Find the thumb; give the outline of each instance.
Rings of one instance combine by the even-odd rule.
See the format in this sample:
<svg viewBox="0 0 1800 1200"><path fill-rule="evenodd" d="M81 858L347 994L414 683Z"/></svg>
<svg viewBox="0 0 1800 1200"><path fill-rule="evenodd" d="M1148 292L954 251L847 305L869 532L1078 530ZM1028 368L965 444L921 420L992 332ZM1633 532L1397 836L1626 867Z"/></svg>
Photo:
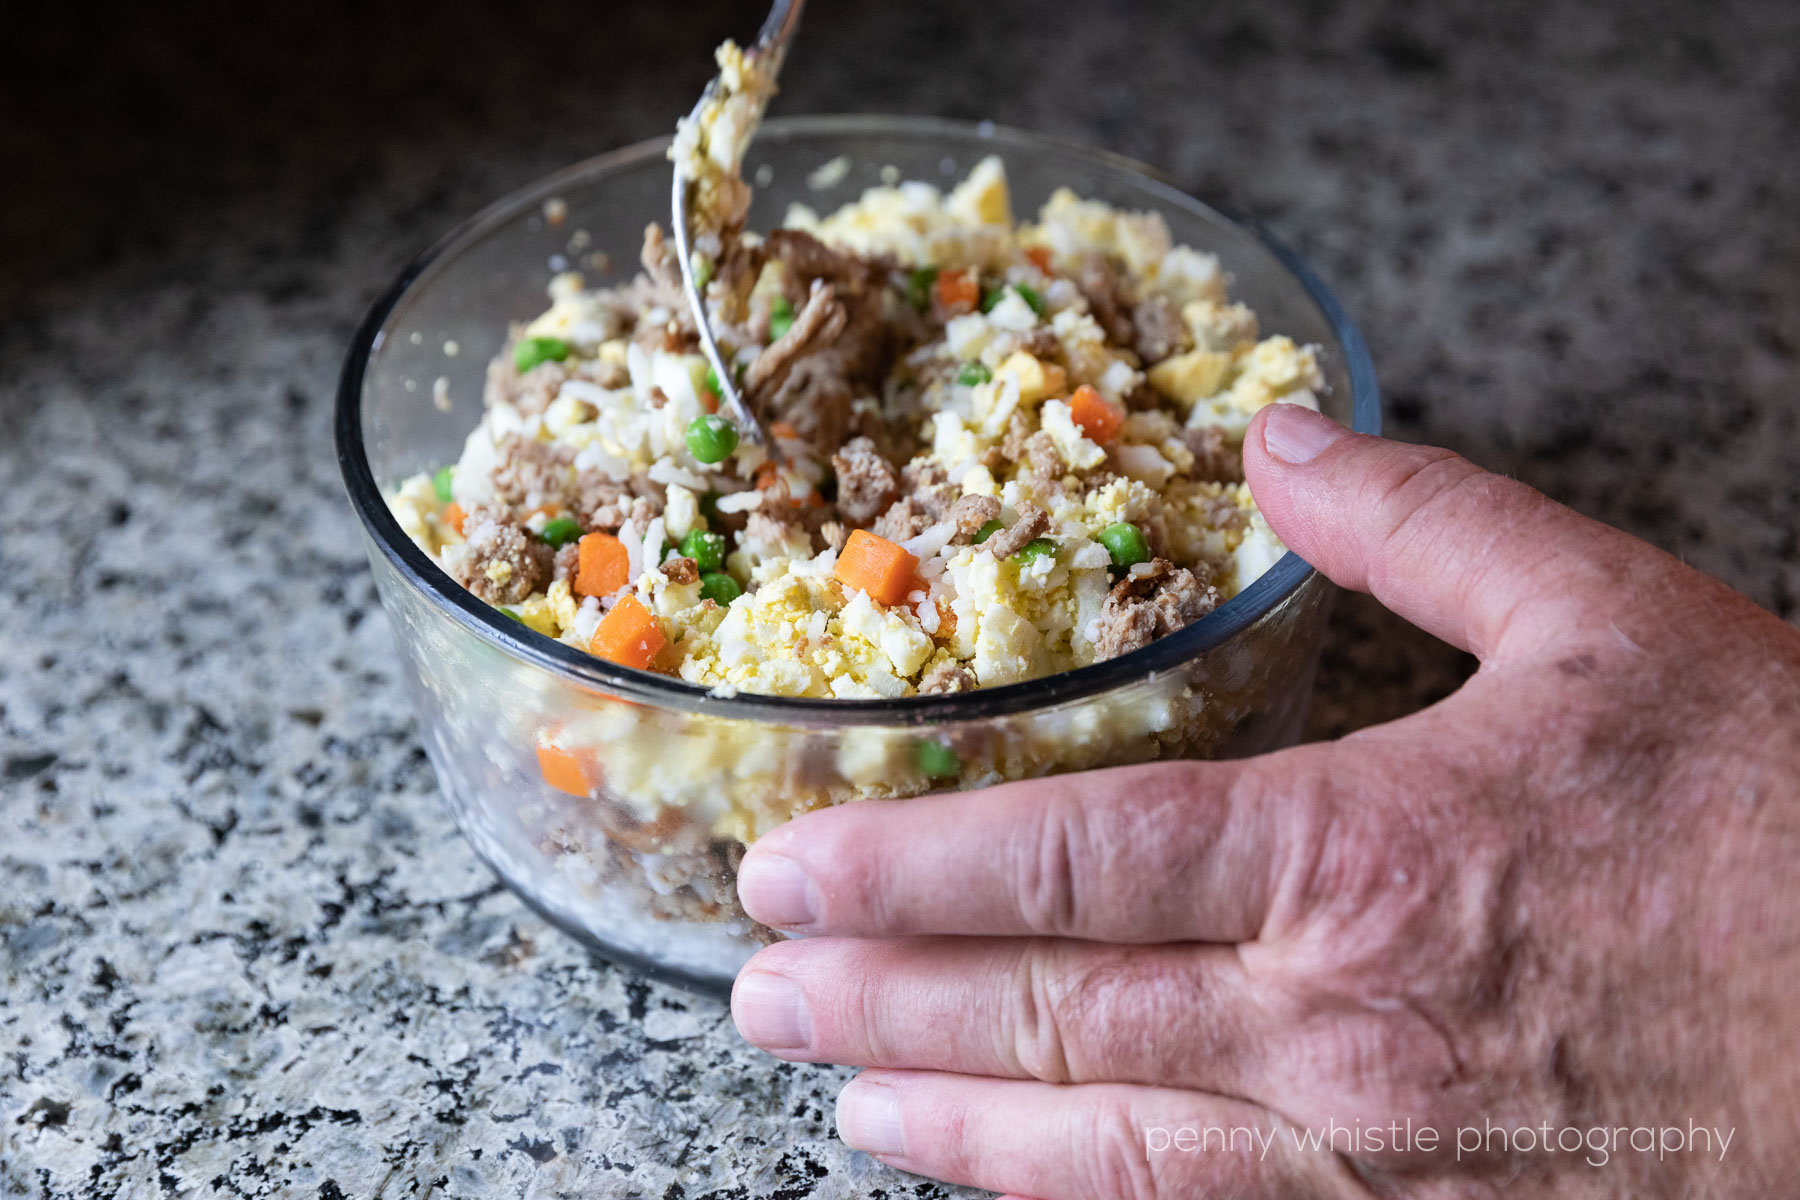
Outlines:
<svg viewBox="0 0 1800 1200"><path fill-rule="evenodd" d="M1511 638L1534 644L1604 621L1630 594L1625 580L1651 558L1674 563L1644 543L1565 508L1520 482L1484 471L1451 451L1360 435L1307 408L1278 402L1259 412L1247 431L1244 444L1245 473L1259 508L1284 543L1339 585L1371 593L1387 607L1434 635L1488 660Z"/></svg>

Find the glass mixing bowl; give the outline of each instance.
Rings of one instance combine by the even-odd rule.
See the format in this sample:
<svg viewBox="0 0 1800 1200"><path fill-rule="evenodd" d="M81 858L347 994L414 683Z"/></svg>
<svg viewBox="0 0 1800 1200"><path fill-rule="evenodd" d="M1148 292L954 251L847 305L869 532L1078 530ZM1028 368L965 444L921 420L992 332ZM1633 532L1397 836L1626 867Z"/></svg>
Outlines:
<svg viewBox="0 0 1800 1200"><path fill-rule="evenodd" d="M647 222L668 222L667 139L626 148L566 169L487 208L425 252L375 305L357 335L343 371L336 418L337 449L350 498L360 517L379 593L398 639L436 776L473 848L532 906L606 955L703 989L726 990L736 970L772 933L743 916L733 882L745 842L788 815L847 800L894 797L1153 759L1249 755L1293 742L1302 728L1330 585L1290 552L1247 589L1195 624L1133 653L1075 671L989 690L879 702L712 695L676 679L623 669L536 634L462 590L405 536L383 494L411 474L455 460L478 415L485 369L515 323L542 311L551 275L574 267L598 284L628 278ZM1004 158L1017 213L1030 214L1059 186L1127 208L1161 211L1176 241L1216 253L1263 327L1321 347L1325 411L1367 433L1380 427L1376 384L1363 340L1324 286L1290 253L1252 226L1231 220L1121 157L1003 128L927 119L859 116L770 120L756 138L746 169L758 188L750 228L774 227L794 200L826 212L877 183L910 178L950 185L990 153Z"/></svg>

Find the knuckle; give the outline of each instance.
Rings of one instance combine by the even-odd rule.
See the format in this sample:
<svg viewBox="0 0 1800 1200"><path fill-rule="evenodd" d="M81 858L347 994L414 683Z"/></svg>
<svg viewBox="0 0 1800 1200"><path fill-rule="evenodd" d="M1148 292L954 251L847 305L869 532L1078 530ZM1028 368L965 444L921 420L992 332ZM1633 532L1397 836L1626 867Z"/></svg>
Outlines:
<svg viewBox="0 0 1800 1200"><path fill-rule="evenodd" d="M1518 931L1515 921L1527 847L1501 805L1427 799L1391 804L1379 823L1379 845L1365 852L1373 865L1362 877L1358 903L1370 926L1384 930L1392 953L1386 963L1392 977L1422 994L1440 985L1453 991L1464 1005L1479 1003L1492 989L1488 977L1513 961ZM1496 784L1474 771L1443 763L1439 767L1446 797L1491 796Z"/></svg>
<svg viewBox="0 0 1800 1200"><path fill-rule="evenodd" d="M1491 530L1517 525L1530 507L1544 502L1542 496L1516 481L1481 469L1460 456L1448 451L1438 451L1409 462L1370 484L1375 493L1368 511L1379 514L1376 551L1372 560L1378 571L1399 562L1417 561L1441 539L1455 536L1463 523L1458 519L1469 513L1480 513L1483 525Z"/></svg>
<svg viewBox="0 0 1800 1200"><path fill-rule="evenodd" d="M1423 961L1423 949L1431 946L1433 957L1444 950L1439 932L1446 889L1454 885L1446 865L1418 847L1415 833L1402 823L1384 823L1380 830L1353 827L1353 822L1341 821L1312 878L1311 910L1317 937L1310 939L1316 974L1322 978L1373 976L1390 986L1402 984L1403 977L1419 970L1434 970L1436 964Z"/></svg>
<svg viewBox="0 0 1800 1200"><path fill-rule="evenodd" d="M1367 482L1368 493L1362 499L1368 512L1379 514L1383 540L1390 544L1405 537L1422 516L1438 512L1464 488L1476 486L1480 480L1497 478L1480 471L1461 456L1447 450L1431 449L1388 464Z"/></svg>
<svg viewBox="0 0 1800 1200"><path fill-rule="evenodd" d="M1357 1109L1428 1123L1443 1113L1430 1094L1443 1084L1444 1045L1435 1032L1407 1006L1390 1011L1347 1014L1336 1008L1330 1021L1320 1022L1304 1043L1303 1060L1294 1064L1318 1078L1330 1079L1343 1100Z"/></svg>
<svg viewBox="0 0 1800 1200"><path fill-rule="evenodd" d="M1436 913L1454 873L1444 846L1467 846L1470 827L1444 828L1447 817L1409 799L1421 771L1441 779L1448 794L1464 794L1467 766L1395 752L1389 745L1371 749L1354 735L1342 745L1345 750L1362 749L1355 771L1335 770L1322 758L1314 758L1311 771L1301 773L1296 800L1298 827L1289 840L1296 846L1289 868L1300 909L1310 917L1377 919L1379 924L1407 927Z"/></svg>
<svg viewBox="0 0 1800 1200"><path fill-rule="evenodd" d="M904 1062L904 1034L899 1045L893 1042L894 1026L891 998L885 995L881 981L891 977L887 972L863 972L847 1007L853 1008L855 1024L843 1032L850 1034L850 1042L860 1042L861 1055L867 1062L878 1064ZM826 1014L830 1013L832 1006L826 1006Z"/></svg>
<svg viewBox="0 0 1800 1200"><path fill-rule="evenodd" d="M1014 824L1003 855L1015 915L1024 931L1043 936L1107 939L1108 933L1127 925L1127 915L1153 912L1168 900L1167 889L1193 867L1192 844L1200 838L1195 826L1211 823L1215 836L1224 825L1215 807L1194 803L1206 790L1194 762L1143 764L1109 773L1102 784L1076 782L1082 777L1047 782ZM1174 829L1188 829L1190 837L1170 837Z"/></svg>
<svg viewBox="0 0 1800 1200"><path fill-rule="evenodd" d="M1206 992L1203 975L1197 975L1188 956L1147 953L1125 948L1103 950L1083 947L1062 949L1042 957L1036 1000L1040 1062L1061 1072L1063 1082L1103 1080L1154 1083L1186 1070L1185 1064L1196 1059L1208 1062L1213 1071L1228 1071L1241 1053L1242 1037ZM1145 1030L1162 1029L1172 1045L1160 1055L1148 1047Z"/></svg>
<svg viewBox="0 0 1800 1200"><path fill-rule="evenodd" d="M1005 1007L1000 1029L1002 1061L1010 1061L1022 1075L1047 1082L1060 1083L1071 1082L1062 1017L1054 1000L1045 955L1033 947L1018 956L1009 990L1012 1002Z"/></svg>
<svg viewBox="0 0 1800 1200"><path fill-rule="evenodd" d="M1171 1194L1165 1187L1145 1148L1144 1133L1131 1106L1120 1095L1100 1095L1086 1108L1083 1134L1091 1153L1076 1158L1087 1165L1087 1178L1078 1194L1111 1200L1157 1200Z"/></svg>
<svg viewBox="0 0 1800 1200"><path fill-rule="evenodd" d="M1444 832L1390 817L1373 836L1345 837L1319 875L1322 891L1336 891L1319 905L1314 926L1293 952L1289 976L1302 982L1294 999L1299 1025L1310 1031L1294 1045L1296 1076L1336 1080L1346 1096L1361 1098L1372 1110L1442 1122L1459 1097L1491 1068L1480 1061L1488 1031L1516 997L1520 952L1505 915L1516 907L1505 898L1513 884L1507 855L1495 850L1480 829L1466 828L1453 857L1430 846Z"/></svg>
<svg viewBox="0 0 1800 1200"><path fill-rule="evenodd" d="M1232 813L1260 813L1279 826L1269 864L1268 894L1262 939L1275 941L1300 924L1338 887L1336 872L1342 869L1337 841L1341 835L1334 784L1329 769L1315 756L1298 751L1250 762L1231 784L1226 803Z"/></svg>
<svg viewBox="0 0 1800 1200"><path fill-rule="evenodd" d="M1091 840L1080 802L1069 792L1061 792L1035 810L1028 835L1019 844L1015 873L1019 914L1026 928L1047 936L1069 936L1074 933L1082 903L1083 878L1091 858Z"/></svg>

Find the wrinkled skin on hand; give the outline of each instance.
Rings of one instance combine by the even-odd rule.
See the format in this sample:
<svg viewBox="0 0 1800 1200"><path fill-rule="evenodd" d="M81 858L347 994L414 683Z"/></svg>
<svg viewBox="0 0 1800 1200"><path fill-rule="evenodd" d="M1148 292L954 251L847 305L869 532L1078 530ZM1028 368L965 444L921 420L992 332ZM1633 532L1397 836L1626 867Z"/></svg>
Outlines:
<svg viewBox="0 0 1800 1200"><path fill-rule="evenodd" d="M1674 559L1444 451L1362 437L1290 405L1263 412L1246 436L1247 474L1262 509L1287 544L1332 577L1479 657L1480 670L1458 693L1424 712L1341 739L1232 763L1171 763L812 813L758 841L743 863L739 890L753 917L812 937L763 949L738 978L733 1011L744 1036L784 1058L870 1066L839 1098L840 1134L904 1170L1044 1200L1198 1196L1777 1196L1800 1176L1800 632ZM1292 1140L1326 1125L1383 1127L1383 1145L1312 1149ZM1630 1129L1701 1126L1718 1133L1663 1155L1632 1148ZM1395 1121L1436 1130L1437 1145L1388 1148ZM1465 1139L1491 1125L1535 1131L1534 1146ZM1270 1141L1219 1148L1229 1128L1260 1130ZM1600 1166L1589 1141L1596 1129L1618 1131ZM1172 1137L1215 1130L1204 1150Z"/></svg>

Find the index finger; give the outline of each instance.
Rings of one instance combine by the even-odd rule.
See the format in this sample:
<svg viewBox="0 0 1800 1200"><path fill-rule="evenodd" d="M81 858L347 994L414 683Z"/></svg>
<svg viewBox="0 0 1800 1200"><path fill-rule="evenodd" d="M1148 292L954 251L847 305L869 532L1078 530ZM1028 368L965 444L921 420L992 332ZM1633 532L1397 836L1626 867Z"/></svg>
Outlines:
<svg viewBox="0 0 1800 1200"><path fill-rule="evenodd" d="M1180 762L1105 770L909 800L854 803L804 815L757 840L739 867L739 898L753 919L795 932L858 936L933 934L1071 937L1129 944L1177 941L1241 942L1256 939L1284 881L1306 877L1306 863L1321 852L1329 746L1308 746L1240 762Z"/></svg>

